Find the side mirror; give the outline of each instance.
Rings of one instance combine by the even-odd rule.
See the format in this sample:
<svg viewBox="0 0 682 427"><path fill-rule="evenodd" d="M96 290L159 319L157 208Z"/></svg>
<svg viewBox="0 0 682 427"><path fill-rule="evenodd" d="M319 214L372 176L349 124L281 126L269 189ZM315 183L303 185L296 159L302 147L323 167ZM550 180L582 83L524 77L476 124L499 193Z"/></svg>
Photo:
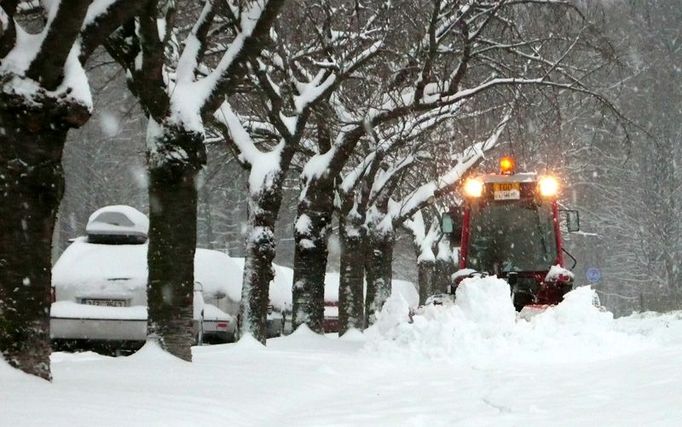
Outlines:
<svg viewBox="0 0 682 427"><path fill-rule="evenodd" d="M441 232L444 234L449 234L453 233L454 229L454 222L452 218L449 213L444 213L441 218Z"/></svg>
<svg viewBox="0 0 682 427"><path fill-rule="evenodd" d="M566 210L566 221L568 233L580 231L580 218L579 211L575 210Z"/></svg>
<svg viewBox="0 0 682 427"><path fill-rule="evenodd" d="M443 214L441 218L441 230L443 234L449 235L456 247L459 243L461 238L463 223L463 213L464 211L462 207L458 206L451 208L449 212Z"/></svg>

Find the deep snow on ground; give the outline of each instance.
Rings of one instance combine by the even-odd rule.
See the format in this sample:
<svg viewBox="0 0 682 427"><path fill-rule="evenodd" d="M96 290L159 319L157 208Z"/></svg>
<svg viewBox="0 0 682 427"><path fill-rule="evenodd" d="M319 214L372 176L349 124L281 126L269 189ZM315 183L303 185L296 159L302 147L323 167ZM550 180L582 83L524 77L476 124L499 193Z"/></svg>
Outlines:
<svg viewBox="0 0 682 427"><path fill-rule="evenodd" d="M112 358L90 353L53 355L53 384L14 371L0 360L0 425L92 426L181 425L285 425L308 426L331 425L501 426L590 425L601 426L682 425L682 313L658 314L645 313L614 320L610 313L600 311L591 304L593 291L583 287L572 292L562 304L528 320L517 319L509 300L507 284L494 278L466 280L459 289L455 305L426 307L409 321L407 304L399 298L389 300L376 325L364 334L354 331L341 338L317 335L302 327L291 336L270 340L266 348L248 338L234 344L194 348L194 362L189 364L169 356L150 343L130 358Z"/></svg>

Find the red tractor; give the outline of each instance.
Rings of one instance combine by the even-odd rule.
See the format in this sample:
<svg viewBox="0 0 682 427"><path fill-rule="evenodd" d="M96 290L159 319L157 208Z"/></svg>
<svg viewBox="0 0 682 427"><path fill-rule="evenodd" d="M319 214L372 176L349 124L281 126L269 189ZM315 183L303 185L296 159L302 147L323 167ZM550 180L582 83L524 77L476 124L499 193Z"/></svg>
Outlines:
<svg viewBox="0 0 682 427"><path fill-rule="evenodd" d="M576 210L560 210L558 202L559 182L556 177L531 173L516 173L513 159L505 156L500 162L500 173L468 177L462 187L464 205L451 208L442 218L442 231L451 238L452 247L459 247L459 270L454 275L450 292L454 293L455 288L464 277L476 275L496 275L509 283L515 308L520 312L523 307L553 305L560 302L573 285L573 274L564 268L564 254L571 258L575 268L575 259L563 248L559 212L565 212L568 232L579 231L579 216Z"/></svg>

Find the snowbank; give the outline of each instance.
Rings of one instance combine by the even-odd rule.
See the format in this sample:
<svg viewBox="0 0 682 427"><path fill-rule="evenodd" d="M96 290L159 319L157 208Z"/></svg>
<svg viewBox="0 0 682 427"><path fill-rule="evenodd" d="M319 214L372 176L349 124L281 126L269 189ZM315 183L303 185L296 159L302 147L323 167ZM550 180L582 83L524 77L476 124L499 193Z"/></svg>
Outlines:
<svg viewBox="0 0 682 427"><path fill-rule="evenodd" d="M510 317L508 296L499 280L490 278L467 281L453 305L429 307L409 324L408 303L399 293L389 300L376 325L366 335L354 330L339 338L318 335L303 327L290 336L269 340L266 347L249 336L234 344L194 347L192 364L172 357L151 342L132 357L106 357L90 353L52 354L53 383L18 372L0 358L0 425L98 426L277 425L316 426L324 425L383 426L405 425L456 426L679 426L682 419L679 392L682 387L682 312L664 314L644 313L617 320L591 306L591 289L578 288L560 305L527 321Z"/></svg>
<svg viewBox="0 0 682 427"><path fill-rule="evenodd" d="M536 363L569 363L579 360L604 359L640 350L647 345L643 336L627 328L618 326L611 313L601 311L592 304L594 291L588 287L579 288L569 293L561 304L550 308L527 321L516 316L509 293L509 284L494 277L466 278L458 288L455 302L449 305L427 306L410 320L407 314L409 306L403 299L396 296L391 297L378 317L377 323L366 332L367 340L366 351L383 353L386 357L419 360L426 358L448 362L467 363L476 366L485 366L498 363L502 360L531 364Z"/></svg>
<svg viewBox="0 0 682 427"><path fill-rule="evenodd" d="M6 380L15 379L25 379L20 377L30 378L29 376L18 370L10 366L1 355L0 357L0 379Z"/></svg>
<svg viewBox="0 0 682 427"><path fill-rule="evenodd" d="M615 320L616 330L627 333L636 333L641 335L646 338L662 344L677 344L682 345L682 311L676 311L668 313L657 313L653 312L635 313L627 317L622 317Z"/></svg>

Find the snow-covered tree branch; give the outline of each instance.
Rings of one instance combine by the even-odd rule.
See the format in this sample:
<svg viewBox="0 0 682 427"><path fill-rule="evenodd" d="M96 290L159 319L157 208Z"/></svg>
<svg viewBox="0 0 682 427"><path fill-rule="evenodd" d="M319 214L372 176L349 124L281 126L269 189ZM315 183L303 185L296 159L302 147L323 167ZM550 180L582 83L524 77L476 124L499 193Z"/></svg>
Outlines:
<svg viewBox="0 0 682 427"><path fill-rule="evenodd" d="M315 134L321 150L325 145L323 112L327 107L330 97L363 66L377 55L382 42L373 35L376 30L371 21L356 30L350 25L356 18L357 11L326 2L311 1L309 10L322 11L318 17L315 11L307 14L305 27L299 29L310 34L310 39L303 39L306 44L298 45L299 34L292 34L288 28L281 27L271 30L272 46L264 51L260 58L251 58L249 65L253 77L250 83L260 98L236 97L234 102L225 101L214 117L225 130L226 138L242 164L249 169L250 217L242 302L242 330L264 341L262 301L267 300L268 283L272 280L271 263L275 253L274 225L280 206L283 180L304 140ZM257 121L267 122L273 131L270 141L255 142L259 133L249 131L253 117L258 117ZM299 303L308 298L298 296L305 286L294 285L294 323L307 322ZM309 219L297 220L296 233L307 233ZM251 111L245 114L237 114L231 104L248 106ZM316 331L321 329L321 310L316 326L311 325ZM331 217L319 218L328 226ZM301 270L295 269L295 283ZM297 251L297 257L306 256ZM326 258L326 253L316 255ZM327 194L331 201L332 193Z"/></svg>
<svg viewBox="0 0 682 427"><path fill-rule="evenodd" d="M150 200L150 230L148 300L149 310L148 334L156 339L170 352L186 360L191 360L190 346L195 341L191 327L194 278L194 254L196 245L197 177L206 162L205 122L211 121L226 97L235 91L246 75L249 61L258 55L269 37L269 32L283 4L284 0L257 0L220 4L212 0L207 0L195 16L189 7L177 8L174 2L148 2L135 18L124 25L108 40L107 50L126 71L129 86L148 116L147 155L150 172L149 190ZM207 60L206 53L214 45L219 45L221 54L216 61ZM223 37L212 30L223 22L230 22L228 34ZM183 38L183 25L188 23L190 30ZM164 297L170 288L173 298Z"/></svg>

